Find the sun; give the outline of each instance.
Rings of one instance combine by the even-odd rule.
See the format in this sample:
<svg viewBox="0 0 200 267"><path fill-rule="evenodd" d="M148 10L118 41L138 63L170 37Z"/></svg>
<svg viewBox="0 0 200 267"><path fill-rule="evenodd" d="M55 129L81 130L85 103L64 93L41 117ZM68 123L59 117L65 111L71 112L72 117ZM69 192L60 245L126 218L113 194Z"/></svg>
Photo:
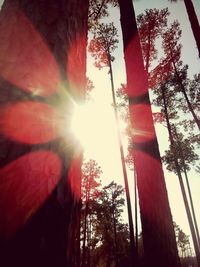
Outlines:
<svg viewBox="0 0 200 267"><path fill-rule="evenodd" d="M88 102L81 105L75 105L73 113L71 120L71 131L75 139L77 139L81 145L84 151L85 157L96 158L109 157L112 153L116 154L116 126L114 116L113 109L111 105L103 106L99 103L93 102Z"/></svg>

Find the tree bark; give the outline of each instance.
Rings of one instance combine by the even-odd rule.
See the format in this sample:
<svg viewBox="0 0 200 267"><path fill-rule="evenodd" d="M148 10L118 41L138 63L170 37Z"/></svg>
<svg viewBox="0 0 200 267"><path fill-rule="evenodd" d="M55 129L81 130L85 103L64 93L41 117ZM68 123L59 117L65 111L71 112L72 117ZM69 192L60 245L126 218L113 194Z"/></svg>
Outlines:
<svg viewBox="0 0 200 267"><path fill-rule="evenodd" d="M20 139L10 136L8 131L3 133L0 128L0 151L3 147L4 154L0 161L1 173L7 171L5 177L0 176L0 196L5 191L4 202L0 204L0 215L1 219L0 228L0 266L5 267L17 266L26 267L44 266L53 267L77 267L78 262L74 258L74 253L77 249L80 205L80 190L79 186L81 174L80 166L81 162L79 153L78 160L75 155L75 142L68 133L53 136L46 140L47 131L43 130L44 124L40 124L42 139L35 135L35 123L30 129L27 124L32 118L23 121L23 126L21 130L25 133ZM27 110L22 110L29 118L31 105L48 107L48 110L55 110L60 113L63 118L68 111L67 121L69 120L72 104L70 100L72 97L76 102L84 98L84 91L86 76L87 17L88 13L88 0L60 0L56 1L50 0L37 1L25 0L5 0L0 13L0 36L2 41L0 45L0 101L1 115L8 106L13 108L18 104L27 104ZM35 165L32 160L34 153L39 156L36 162L40 162L40 155L45 152L46 158L41 159L44 165ZM16 168L11 168L14 163L24 175L23 181ZM54 161L47 163L50 154L57 160L57 166ZM34 109L34 118L40 118L40 111ZM18 176L20 181L14 185L12 181ZM11 124L18 126L19 121L13 119ZM52 187L51 177L56 177L56 182ZM29 186L23 187L24 181L29 181ZM43 178L36 184L38 174ZM27 164L21 164L24 157ZM45 193L45 197L42 202L40 199ZM13 203L12 207L8 205L9 201ZM13 117L14 112L9 116ZM6 182L2 184L2 179Z"/></svg>
<svg viewBox="0 0 200 267"><path fill-rule="evenodd" d="M186 8L188 16L191 26L196 43L199 55L200 58L200 27L198 19L193 5L192 0L184 0L184 1Z"/></svg>
<svg viewBox="0 0 200 267"><path fill-rule="evenodd" d="M180 266L171 213L169 205L166 187L161 163L159 150L153 122L148 90L148 82L145 73L136 22L133 6L131 0L119 0L124 48L125 60L127 76L127 92L129 99L130 112L133 134L132 138L134 146L133 155L137 176L139 200L140 206L144 246L144 250L147 266L157 267Z"/></svg>

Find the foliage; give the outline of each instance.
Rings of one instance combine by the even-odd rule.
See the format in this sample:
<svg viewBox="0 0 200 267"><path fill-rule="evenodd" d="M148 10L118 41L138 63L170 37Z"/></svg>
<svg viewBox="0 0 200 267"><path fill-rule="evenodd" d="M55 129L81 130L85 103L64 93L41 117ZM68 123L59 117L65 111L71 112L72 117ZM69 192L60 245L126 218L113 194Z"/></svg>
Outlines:
<svg viewBox="0 0 200 267"><path fill-rule="evenodd" d="M118 1L116 0L89 0L89 6L88 19L88 23L89 29L91 29L97 25L102 18L109 16L108 9L110 3L112 6L116 6L118 5Z"/></svg>
<svg viewBox="0 0 200 267"><path fill-rule="evenodd" d="M176 239L178 247L179 248L181 252L181 256L183 257L186 256L186 252L191 249L190 247L189 236L185 234L181 228L174 222L174 228L176 236Z"/></svg>
<svg viewBox="0 0 200 267"><path fill-rule="evenodd" d="M198 155L194 152L194 147L190 139L188 138L184 138L184 135L181 133L177 133L175 128L174 130L173 128L173 135L174 141L173 145L171 144L169 149L165 151L165 156L162 157L163 162L165 162L168 170L176 173L176 167L174 163L174 158L176 158L178 162L181 171L186 171L190 170L190 164L194 165L197 159L198 160L199 159Z"/></svg>
<svg viewBox="0 0 200 267"><path fill-rule="evenodd" d="M82 166L82 188L81 192L82 194L81 227L81 240L83 245L82 246L82 266L86 266L86 262L89 260L87 254L86 256L86 252L89 253L89 249L91 244L91 232L90 228L93 221L93 215L95 212L95 208L94 210L96 200L99 196L100 192L99 186L100 188L100 182L98 181L102 172L100 168L95 160L90 159L89 161L85 162Z"/></svg>
<svg viewBox="0 0 200 267"><path fill-rule="evenodd" d="M111 54L117 47L118 39L117 30L114 25L114 23L111 23L107 24L101 23L94 28L93 33L93 37L89 45L89 51L94 58L95 60L95 66L101 69L101 68L109 66L109 60L113 62L114 58Z"/></svg>
<svg viewBox="0 0 200 267"><path fill-rule="evenodd" d="M88 220L89 228L87 233L89 237L87 240L86 249L86 257L85 261L88 265L88 261L90 261L90 266L95 267L99 266L103 266L109 263L110 265L118 263L119 267L125 266L128 258L129 240L129 229L127 224L123 223L122 219L122 215L124 204L124 190L122 186L118 185L114 182L112 182L101 189L95 197L91 203L90 207L91 209L89 213ZM86 179L88 179L90 172L88 170L89 162L86 169ZM84 186L87 187L87 183L84 183ZM82 225L84 219L82 216ZM84 192L88 190L85 189Z"/></svg>
<svg viewBox="0 0 200 267"><path fill-rule="evenodd" d="M200 112L200 73L194 75L194 79L189 81L188 92L189 96L192 101L193 108L197 111Z"/></svg>
<svg viewBox="0 0 200 267"><path fill-rule="evenodd" d="M137 22L140 39L141 47L142 49L145 66L146 71L148 72L152 60L156 60L158 52L156 48L156 41L160 36L167 24L167 18L169 14L169 12L167 8L159 10L155 8L153 9L146 9L145 12L137 16Z"/></svg>
<svg viewBox="0 0 200 267"><path fill-rule="evenodd" d="M110 264L117 262L123 262L125 256L127 256L129 241L129 235L128 226L122 222L122 217L121 217L123 210L124 203L124 199L123 194L124 194L124 190L121 185L117 185L115 182L111 182L111 183L103 188L102 193L99 199L97 214L96 235L101 244L98 250L99 256L106 262L110 262Z"/></svg>

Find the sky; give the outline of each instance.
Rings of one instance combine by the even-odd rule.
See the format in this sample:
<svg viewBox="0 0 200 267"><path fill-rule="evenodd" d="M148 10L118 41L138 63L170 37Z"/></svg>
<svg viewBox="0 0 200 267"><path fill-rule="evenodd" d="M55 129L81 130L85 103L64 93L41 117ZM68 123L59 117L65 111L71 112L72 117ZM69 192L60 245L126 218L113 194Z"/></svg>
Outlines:
<svg viewBox="0 0 200 267"><path fill-rule="evenodd" d="M88 132L86 130L89 126L82 129L85 145L85 156L88 158L95 158L103 170L102 181L105 184L113 180L123 185L123 178L115 123L113 110L111 105L112 101L111 93L110 80L108 73L108 69L99 70L93 67L94 60L88 54L87 69L87 75L94 82L95 88L91 94L93 99L86 111L89 118L88 125L92 123L93 129ZM171 14L170 20L178 19L181 25L182 31L182 37L183 49L182 51L184 63L189 65L189 71L190 77L195 73L200 72L200 62L195 43L190 26L183 1L181 0L176 3L171 3L166 0L136 0L134 4L136 14L139 14L148 8L163 8L168 7ZM174 221L183 229L185 233L190 235L189 227L187 221L181 194L179 188L178 179L174 174L167 172L164 167L165 172L165 176L171 209ZM114 81L116 90L121 84L126 82L125 70L123 58L123 49L121 40L121 36L119 16L119 12L117 8L111 9L111 14L107 21L114 21L115 25L118 29L119 38L120 42L118 48L114 53L115 59L113 66ZM189 176L196 214L198 223L200 227L200 196L199 192L200 184L200 177L194 171L190 171ZM167 148L167 131L161 126L156 126L161 156ZM132 197L133 195L133 173L128 170L129 182ZM197 14L200 20L200 5L199 0L193 0ZM125 211L125 220L127 220L127 216ZM4 1L0 0L0 5Z"/></svg>

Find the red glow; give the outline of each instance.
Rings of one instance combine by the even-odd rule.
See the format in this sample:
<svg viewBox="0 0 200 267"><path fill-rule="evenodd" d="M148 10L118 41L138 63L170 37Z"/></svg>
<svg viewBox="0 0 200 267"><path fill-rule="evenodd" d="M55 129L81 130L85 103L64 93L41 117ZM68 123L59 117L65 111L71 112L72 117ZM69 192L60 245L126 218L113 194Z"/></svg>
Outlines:
<svg viewBox="0 0 200 267"><path fill-rule="evenodd" d="M73 41L70 49L69 50L67 61L66 71L70 85L71 88L74 94L81 96L83 94L84 94L86 80L85 76L86 68L85 71L83 70L84 62L80 65L80 59L82 58L86 58L86 52L85 47L87 42L85 37L81 36L80 36L75 40Z"/></svg>
<svg viewBox="0 0 200 267"><path fill-rule="evenodd" d="M59 158L55 153L44 151L33 152L12 162L0 170L0 229L2 232L1 234L6 238L10 237L25 224L27 220L31 217L44 202L54 189L59 179L61 170L61 163Z"/></svg>
<svg viewBox="0 0 200 267"><path fill-rule="evenodd" d="M59 127L58 126L61 121L60 117L53 108L46 104L37 102L25 101L27 102L22 102L15 104L10 105L4 109L1 113L0 120L0 128L3 133L10 138L23 143L34 144L42 143L50 141L58 136L58 131Z"/></svg>
<svg viewBox="0 0 200 267"><path fill-rule="evenodd" d="M23 13L11 7L9 11L10 16L5 17L3 23L0 28L0 35L3 36L0 43L0 75L5 79L25 91L35 95L47 96L55 92L58 88L60 77L56 61L48 47L44 41L28 19L27 19Z"/></svg>
<svg viewBox="0 0 200 267"><path fill-rule="evenodd" d="M156 224L157 219L157 215L153 211L152 206L156 207L159 202L161 201L160 196L163 196L162 200L163 199L164 199L167 193L167 192L163 186L163 177L162 175L158 175L158 173L163 173L162 166L159 160L146 153L139 150L134 150L133 152L134 158L134 162L137 174L138 180L137 179L140 196L140 207L146 220L152 225ZM149 195L151 195L151 200L149 200Z"/></svg>
<svg viewBox="0 0 200 267"><path fill-rule="evenodd" d="M81 196L81 175L82 175L81 171L82 157L80 156L72 160L71 165L70 163L70 168L68 172L68 179L71 189L73 193L76 198L76 199L80 200Z"/></svg>
<svg viewBox="0 0 200 267"><path fill-rule="evenodd" d="M148 115L151 114L151 109L150 105L140 104L133 104L135 105L130 105L130 112L132 116L131 117L133 129L132 134L134 137L134 141L138 143L142 143L147 142L155 138L155 131L153 125L152 118Z"/></svg>

